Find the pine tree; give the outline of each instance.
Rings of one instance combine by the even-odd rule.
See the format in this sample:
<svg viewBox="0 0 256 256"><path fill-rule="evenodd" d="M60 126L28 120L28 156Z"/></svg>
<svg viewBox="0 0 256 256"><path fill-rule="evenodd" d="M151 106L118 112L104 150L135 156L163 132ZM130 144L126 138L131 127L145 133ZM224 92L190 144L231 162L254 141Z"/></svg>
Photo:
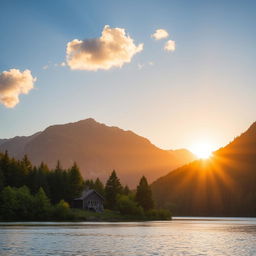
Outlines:
<svg viewBox="0 0 256 256"><path fill-rule="evenodd" d="M91 179L87 179L86 181L85 179L84 185L85 189L94 189L94 181Z"/></svg>
<svg viewBox="0 0 256 256"><path fill-rule="evenodd" d="M5 183L4 174L1 167L0 165L0 190L1 192L4 187Z"/></svg>
<svg viewBox="0 0 256 256"><path fill-rule="evenodd" d="M104 190L104 186L102 182L101 182L99 178L97 178L94 184L94 188L97 192L103 196L104 196L105 191Z"/></svg>
<svg viewBox="0 0 256 256"><path fill-rule="evenodd" d="M84 184L83 179L79 171L79 169L76 163L75 162L69 171L68 170L67 179L67 184L69 193L67 198L68 202L72 202L73 199L81 195L82 190L84 186L83 186Z"/></svg>
<svg viewBox="0 0 256 256"><path fill-rule="evenodd" d="M148 210L154 208L154 202L152 198L152 192L150 187L148 184L147 179L143 176L140 181L139 185L137 187L136 196L136 200L140 206L142 206L143 209L147 211Z"/></svg>
<svg viewBox="0 0 256 256"><path fill-rule="evenodd" d="M35 196L34 202L35 210L35 215L36 219L43 220L47 219L50 207L51 206L50 201L44 191L43 188L40 188Z"/></svg>
<svg viewBox="0 0 256 256"><path fill-rule="evenodd" d="M129 195L131 192L128 186L126 185L123 190L123 194L125 195Z"/></svg>
<svg viewBox="0 0 256 256"><path fill-rule="evenodd" d="M106 207L110 209L116 209L117 195L122 193L123 189L119 179L116 174L115 170L113 170L106 184L105 191Z"/></svg>

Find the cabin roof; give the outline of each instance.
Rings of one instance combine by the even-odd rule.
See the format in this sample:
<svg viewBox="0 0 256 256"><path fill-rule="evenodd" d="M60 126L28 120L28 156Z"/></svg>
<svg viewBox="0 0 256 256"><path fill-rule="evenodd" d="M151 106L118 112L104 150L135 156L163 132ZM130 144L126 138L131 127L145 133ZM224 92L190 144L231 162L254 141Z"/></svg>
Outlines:
<svg viewBox="0 0 256 256"><path fill-rule="evenodd" d="M91 189L86 189L88 190L84 190L82 193L81 197L73 199L76 200L83 200L87 198L89 196L94 193L98 195L103 201L104 199L105 198L96 191L97 190Z"/></svg>

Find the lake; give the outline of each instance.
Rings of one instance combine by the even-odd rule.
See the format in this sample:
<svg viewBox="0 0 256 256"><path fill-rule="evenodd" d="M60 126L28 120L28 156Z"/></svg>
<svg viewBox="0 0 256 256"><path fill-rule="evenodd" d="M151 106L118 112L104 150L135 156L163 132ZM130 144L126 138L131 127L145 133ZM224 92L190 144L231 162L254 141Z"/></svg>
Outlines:
<svg viewBox="0 0 256 256"><path fill-rule="evenodd" d="M115 256L126 255L172 255L176 256L181 255L212 255L217 256L226 255L239 256L256 255L256 218L191 218L176 218L172 221L140 222L96 223L90 223L86 222L76 223L65 222L65 223L50 222L46 223L37 222L23 223L0 223L0 256L15 255L34 255L38 256L53 255L78 255L111 255Z"/></svg>

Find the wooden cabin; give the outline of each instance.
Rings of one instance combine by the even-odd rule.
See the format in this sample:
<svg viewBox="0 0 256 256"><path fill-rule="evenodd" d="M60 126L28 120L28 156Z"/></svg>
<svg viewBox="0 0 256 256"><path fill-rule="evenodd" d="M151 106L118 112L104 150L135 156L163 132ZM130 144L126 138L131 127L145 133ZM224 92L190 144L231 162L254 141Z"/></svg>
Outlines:
<svg viewBox="0 0 256 256"><path fill-rule="evenodd" d="M101 195L96 191L92 189L87 189L83 191L81 197L73 199L73 207L97 212L102 212L104 211L104 207L103 205L104 199L102 195Z"/></svg>

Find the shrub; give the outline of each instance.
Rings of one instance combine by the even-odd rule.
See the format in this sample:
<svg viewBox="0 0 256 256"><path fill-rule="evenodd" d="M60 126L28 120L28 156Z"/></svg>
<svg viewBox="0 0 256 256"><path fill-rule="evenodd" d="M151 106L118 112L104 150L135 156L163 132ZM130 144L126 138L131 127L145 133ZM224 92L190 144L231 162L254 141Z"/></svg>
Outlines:
<svg viewBox="0 0 256 256"><path fill-rule="evenodd" d="M152 220L169 220L171 219L171 215L170 211L163 209L150 209L152 210L148 210L146 213L147 218L151 219Z"/></svg>
<svg viewBox="0 0 256 256"><path fill-rule="evenodd" d="M133 215L137 216L141 216L143 215L143 211L142 207L138 206L137 203L127 196L125 195L118 195L117 199L117 203L118 209L119 210L121 214Z"/></svg>
<svg viewBox="0 0 256 256"><path fill-rule="evenodd" d="M53 218L57 220L69 220L73 219L73 215L68 203L63 200L61 200L58 204L53 207L52 214Z"/></svg>

